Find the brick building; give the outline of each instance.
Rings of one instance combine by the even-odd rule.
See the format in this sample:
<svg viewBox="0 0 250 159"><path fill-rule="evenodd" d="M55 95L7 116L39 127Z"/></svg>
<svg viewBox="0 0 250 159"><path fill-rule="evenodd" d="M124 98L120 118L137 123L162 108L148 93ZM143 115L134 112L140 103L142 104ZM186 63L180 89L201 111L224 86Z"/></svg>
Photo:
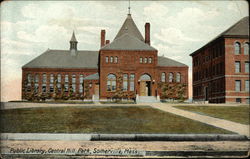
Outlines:
<svg viewBox="0 0 250 159"><path fill-rule="evenodd" d="M249 17L245 17L225 31L218 36L214 39L199 49L191 54L192 58L193 78L193 99L196 101L207 101L211 103L249 103Z"/></svg>
<svg viewBox="0 0 250 159"><path fill-rule="evenodd" d="M183 97L188 99L188 66L163 56L158 56L158 51L150 45L150 23L145 23L145 40L138 29L132 18L131 14L128 14L126 19L113 41L105 40L105 30L101 30L100 47L98 51L77 50L77 41L74 32L70 41L70 50L48 50L22 67L22 99L26 99L31 93L43 94L47 94L47 98L52 98L54 92L62 92L66 97L71 91L71 95L75 100L85 95L88 88L89 98L100 99L113 99L119 88L121 88L123 92L127 93L125 98L130 98L140 100L142 96L155 101L157 96L161 96L161 89L158 83L168 83L171 85L181 84L185 87Z"/></svg>

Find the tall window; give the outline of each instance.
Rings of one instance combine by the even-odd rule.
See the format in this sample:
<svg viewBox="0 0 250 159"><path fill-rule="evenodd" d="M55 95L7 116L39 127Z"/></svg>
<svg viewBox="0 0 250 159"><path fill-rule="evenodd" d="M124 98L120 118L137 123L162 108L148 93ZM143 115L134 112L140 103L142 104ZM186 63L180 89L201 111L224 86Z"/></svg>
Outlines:
<svg viewBox="0 0 250 159"><path fill-rule="evenodd" d="M107 55L105 58L106 63L110 62L109 61L109 57Z"/></svg>
<svg viewBox="0 0 250 159"><path fill-rule="evenodd" d="M58 83L61 83L61 74L59 74L58 73L57 78Z"/></svg>
<svg viewBox="0 0 250 159"><path fill-rule="evenodd" d="M114 57L114 63L118 63L118 57L116 57L118 56Z"/></svg>
<svg viewBox="0 0 250 159"><path fill-rule="evenodd" d="M110 63L113 63L113 56L111 56L110 59Z"/></svg>
<svg viewBox="0 0 250 159"><path fill-rule="evenodd" d="M116 76L113 74L109 74L107 77L107 91L115 91L116 89Z"/></svg>
<svg viewBox="0 0 250 159"><path fill-rule="evenodd" d="M50 92L53 92L54 90L54 75L52 74L50 74Z"/></svg>
<svg viewBox="0 0 250 159"><path fill-rule="evenodd" d="M241 90L241 81L240 80L236 80L235 83L235 91L240 92Z"/></svg>
<svg viewBox="0 0 250 159"><path fill-rule="evenodd" d="M129 78L130 82L130 91L134 91L135 89L135 83L134 85L135 75L134 74L130 74L130 80Z"/></svg>
<svg viewBox="0 0 250 159"><path fill-rule="evenodd" d="M236 55L239 55L240 53L240 47L241 47L239 42L236 42L234 45L234 51Z"/></svg>
<svg viewBox="0 0 250 159"><path fill-rule="evenodd" d="M36 74L35 77L35 83L38 83L39 81L39 74Z"/></svg>
<svg viewBox="0 0 250 159"><path fill-rule="evenodd" d="M145 64L146 62L147 64L148 60L145 56L144 61Z"/></svg>
<svg viewBox="0 0 250 159"><path fill-rule="evenodd" d="M33 86L35 86L34 89L35 93L38 93L39 88L39 84L38 83L34 83L36 84Z"/></svg>
<svg viewBox="0 0 250 159"><path fill-rule="evenodd" d="M152 63L152 58L150 56L149 61L149 63Z"/></svg>
<svg viewBox="0 0 250 159"><path fill-rule="evenodd" d="M173 73L169 73L169 82L173 82Z"/></svg>
<svg viewBox="0 0 250 159"><path fill-rule="evenodd" d="M249 80L245 80L245 91L248 92L249 92Z"/></svg>
<svg viewBox="0 0 250 159"><path fill-rule="evenodd" d="M65 78L65 83L68 83L69 81L68 75L66 73Z"/></svg>
<svg viewBox="0 0 250 159"><path fill-rule="evenodd" d="M249 62L245 62L245 73L249 73Z"/></svg>
<svg viewBox="0 0 250 159"><path fill-rule="evenodd" d="M181 75L182 74L178 73L176 75L176 82L181 82Z"/></svg>
<svg viewBox="0 0 250 159"><path fill-rule="evenodd" d="M163 71L161 75L161 82L165 82L166 80L166 75Z"/></svg>
<svg viewBox="0 0 250 159"><path fill-rule="evenodd" d="M45 93L46 91L47 75L44 73L42 76L42 83L43 81L42 86L42 92Z"/></svg>
<svg viewBox="0 0 250 159"><path fill-rule="evenodd" d="M235 73L240 73L241 71L240 65L240 61L236 61L235 64Z"/></svg>
<svg viewBox="0 0 250 159"><path fill-rule="evenodd" d="M249 43L245 43L244 46L244 55L248 55L249 53Z"/></svg>
<svg viewBox="0 0 250 159"><path fill-rule="evenodd" d="M79 80L80 80L79 83L79 92L82 93L83 91L83 75L81 73Z"/></svg>
<svg viewBox="0 0 250 159"><path fill-rule="evenodd" d="M31 83L32 79L32 75L30 74L28 74L27 77L28 83Z"/></svg>
<svg viewBox="0 0 250 159"><path fill-rule="evenodd" d="M127 91L128 89L128 74L123 74L123 91Z"/></svg>
<svg viewBox="0 0 250 159"><path fill-rule="evenodd" d="M76 92L76 75L74 73L72 76L72 88L73 92Z"/></svg>
<svg viewBox="0 0 250 159"><path fill-rule="evenodd" d="M29 74L27 76L27 83L26 88L27 86L27 92L30 92L31 90L31 86L32 76L33 75Z"/></svg>
<svg viewBox="0 0 250 159"><path fill-rule="evenodd" d="M143 63L143 59L144 58L140 57L140 63Z"/></svg>

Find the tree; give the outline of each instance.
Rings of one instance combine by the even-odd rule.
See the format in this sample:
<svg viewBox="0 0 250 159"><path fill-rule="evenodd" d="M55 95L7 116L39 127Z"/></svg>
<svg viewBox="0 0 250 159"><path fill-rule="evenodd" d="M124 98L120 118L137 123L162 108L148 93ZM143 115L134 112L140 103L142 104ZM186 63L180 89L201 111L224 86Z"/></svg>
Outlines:
<svg viewBox="0 0 250 159"><path fill-rule="evenodd" d="M112 98L113 98L117 101L122 101L120 100L126 96L124 90L123 92L123 88L122 84L123 80L122 73L120 72L117 73L116 91L113 93Z"/></svg>

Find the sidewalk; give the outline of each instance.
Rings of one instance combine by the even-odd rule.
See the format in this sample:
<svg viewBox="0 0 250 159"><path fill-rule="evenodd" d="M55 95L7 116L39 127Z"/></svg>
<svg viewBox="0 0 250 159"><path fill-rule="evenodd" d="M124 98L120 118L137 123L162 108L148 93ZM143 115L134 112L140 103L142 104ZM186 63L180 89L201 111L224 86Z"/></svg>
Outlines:
<svg viewBox="0 0 250 159"><path fill-rule="evenodd" d="M250 136L249 133L249 125L240 124L235 122L230 121L216 118L198 114L196 113L190 112L188 111L175 108L173 106L162 103L151 103L153 104L148 104L150 105L154 108L160 109L160 110L171 113L176 115L181 116L194 120L207 124L217 127L225 129L230 131L235 132L241 135L245 135L248 137Z"/></svg>

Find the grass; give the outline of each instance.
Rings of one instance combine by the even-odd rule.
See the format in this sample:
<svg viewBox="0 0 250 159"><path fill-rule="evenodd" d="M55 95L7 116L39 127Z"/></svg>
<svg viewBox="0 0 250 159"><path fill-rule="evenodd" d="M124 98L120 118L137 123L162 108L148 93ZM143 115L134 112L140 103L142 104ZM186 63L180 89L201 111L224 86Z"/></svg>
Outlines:
<svg viewBox="0 0 250 159"><path fill-rule="evenodd" d="M104 107L80 107L36 108L1 110L1 129L0 127L1 132L16 133L82 133L179 133L183 134L188 133L233 133L222 129L214 127L189 119L178 116L145 106L137 107L133 106L113 107L106 106Z"/></svg>
<svg viewBox="0 0 250 159"><path fill-rule="evenodd" d="M7 101L10 102L16 102L20 103L18 102L23 103L50 103L55 104L59 103L72 104L92 104L95 102L91 101L81 101L67 100L54 100L50 101Z"/></svg>
<svg viewBox="0 0 250 159"><path fill-rule="evenodd" d="M249 124L249 106L176 106L176 108L178 108L202 114L214 117L228 120L236 122L243 124Z"/></svg>

